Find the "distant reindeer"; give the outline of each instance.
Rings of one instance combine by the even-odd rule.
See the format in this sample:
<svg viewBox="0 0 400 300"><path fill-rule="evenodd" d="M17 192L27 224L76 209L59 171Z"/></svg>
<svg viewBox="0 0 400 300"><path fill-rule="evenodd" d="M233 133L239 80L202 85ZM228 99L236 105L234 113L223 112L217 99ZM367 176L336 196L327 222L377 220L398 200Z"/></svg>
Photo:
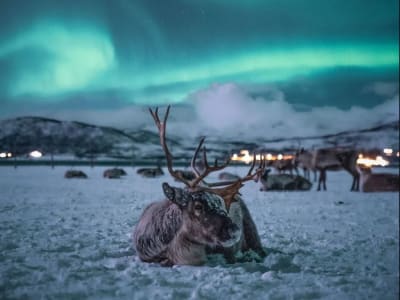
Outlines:
<svg viewBox="0 0 400 300"><path fill-rule="evenodd" d="M303 191L310 190L313 184L306 178L299 175L287 174L269 174L271 170L267 169L264 174L260 178L261 186L260 191Z"/></svg>
<svg viewBox="0 0 400 300"><path fill-rule="evenodd" d="M344 160L340 158L339 154L346 153L349 155L351 153L346 150L339 149L333 148L328 148L326 149L317 149L310 151L306 151L302 149L296 153L295 158L296 163L305 165L310 167L310 169L319 171L318 185L317 190L320 191L322 185L324 190L326 190L326 175L327 171L336 171L344 169L350 173L353 177L353 181L351 189L353 191L357 191L356 185L358 174L354 173L356 162L356 160L348 158ZM356 155L355 151L350 155Z"/></svg>
<svg viewBox="0 0 400 300"><path fill-rule="evenodd" d="M103 176L104 178L117 179L123 176L127 175L125 171L123 169L117 168L113 168L111 169L107 169L103 172Z"/></svg>
<svg viewBox="0 0 400 300"><path fill-rule="evenodd" d="M253 250L261 257L265 256L256 227L244 202L238 193L244 182L251 180L257 181L265 167L264 161L261 162L259 167L253 172L255 165L255 159L247 175L234 181L226 181L207 184L204 180L210 173L221 170L229 164L229 158L223 165L218 165L217 161L211 166L207 163L206 148L202 148L204 168L201 173L196 166L197 157L204 141L204 137L200 142L191 161L191 167L196 176L194 180L186 180L181 173L173 169L172 156L166 144L166 124L170 107L169 105L162 123L159 118L157 109L150 112L159 130L161 144L167 160L167 168L172 177L183 183L187 187L183 188L172 187L166 183L161 184L166 197L163 201L151 203L144 211L134 231L133 237L136 250L140 259L145 262L155 262L165 266L178 265L200 265L206 262L206 253L222 253L229 262L234 262L237 251Z"/></svg>
<svg viewBox="0 0 400 300"><path fill-rule="evenodd" d="M188 170L176 170L176 172L179 172L181 174L182 178L183 178L190 181L195 179L196 178L196 174L192 171Z"/></svg>
<svg viewBox="0 0 400 300"><path fill-rule="evenodd" d="M297 167L295 163L292 159L278 159L276 160L272 160L267 163L267 166L270 166L276 169L279 174L286 173L287 170L290 174L293 174L293 169L297 175L298 173Z"/></svg>
<svg viewBox="0 0 400 300"><path fill-rule="evenodd" d="M304 148L296 153L292 161L295 166L303 169L303 174L306 179L311 180L310 172L313 172L313 181L316 182L317 175L317 171L312 165L312 153L308 151L304 151ZM301 154L301 158L298 158L299 154Z"/></svg>
<svg viewBox="0 0 400 300"><path fill-rule="evenodd" d="M78 170L69 170L65 172L64 177L68 179L75 178L81 178L85 179L89 177L82 171Z"/></svg>
<svg viewBox="0 0 400 300"><path fill-rule="evenodd" d="M357 166L357 169L360 175L361 191L364 192L399 192L399 174L381 173L372 173L371 168L364 166Z"/></svg>
<svg viewBox="0 0 400 300"><path fill-rule="evenodd" d="M352 175L353 179L351 189L351 191L359 191L360 189L360 175L358 170L357 167L358 151L352 150L348 150L346 151L342 151L336 154L336 156L339 161L344 169Z"/></svg>
<svg viewBox="0 0 400 300"><path fill-rule="evenodd" d="M137 170L137 174L141 175L141 176L149 178L153 178L158 177L164 175L164 173L160 166L155 167L157 168L141 168Z"/></svg>

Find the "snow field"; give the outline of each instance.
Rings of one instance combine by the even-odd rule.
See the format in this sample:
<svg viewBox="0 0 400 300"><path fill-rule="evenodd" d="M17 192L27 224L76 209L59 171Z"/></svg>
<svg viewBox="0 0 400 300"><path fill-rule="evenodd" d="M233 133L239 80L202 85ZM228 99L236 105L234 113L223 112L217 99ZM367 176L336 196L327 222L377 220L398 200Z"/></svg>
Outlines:
<svg viewBox="0 0 400 300"><path fill-rule="evenodd" d="M328 172L327 192L310 191L306 192L259 192L259 184L249 182L241 191L255 222L268 255L262 263L250 262L228 265L218 256L210 257L210 261L203 267L179 266L167 268L141 262L135 254L131 239L131 233L144 208L153 201L163 199L161 183L165 181L178 186L168 175L152 179L139 177L133 167L124 168L129 174L121 179L103 179L104 167L75 167L86 172L88 179L63 179L67 167L17 167L0 167L0 299L13 299L196 299L398 299L399 285L399 193L350 193L351 176L344 172ZM244 175L247 167L229 167L226 171Z"/></svg>

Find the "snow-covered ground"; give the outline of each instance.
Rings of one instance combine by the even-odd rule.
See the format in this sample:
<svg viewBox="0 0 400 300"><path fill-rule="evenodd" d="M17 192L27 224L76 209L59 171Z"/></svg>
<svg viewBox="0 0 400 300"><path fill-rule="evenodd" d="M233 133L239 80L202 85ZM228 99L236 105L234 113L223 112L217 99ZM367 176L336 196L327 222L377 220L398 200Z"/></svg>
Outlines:
<svg viewBox="0 0 400 300"><path fill-rule="evenodd" d="M219 257L213 257L207 265L201 267L181 266L166 268L138 261L131 240L131 233L146 205L163 197L161 187L163 181L174 183L168 175L153 179L140 178L134 168L124 168L129 173L124 179L109 180L102 177L103 167L81 167L89 175L88 179L63 179L67 167L17 167L0 167L0 299L221 299L398 299L399 285L399 193L380 193L370 194L350 192L351 178L344 172L328 172L328 192L315 192L315 186L311 192L260 192L256 183L247 183L242 192L257 226L263 243L269 254L262 263L251 262L228 265ZM231 167L230 171L242 174L248 170L244 167Z"/></svg>

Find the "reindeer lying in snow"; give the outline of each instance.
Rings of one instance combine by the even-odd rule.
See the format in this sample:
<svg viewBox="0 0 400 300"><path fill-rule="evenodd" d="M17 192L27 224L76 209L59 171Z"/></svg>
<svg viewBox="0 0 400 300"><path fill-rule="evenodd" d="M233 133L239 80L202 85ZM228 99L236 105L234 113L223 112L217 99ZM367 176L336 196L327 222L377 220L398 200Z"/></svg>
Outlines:
<svg viewBox="0 0 400 300"><path fill-rule="evenodd" d="M200 265L206 262L206 253L222 253L229 262L233 262L238 251L254 250L261 258L265 256L256 227L244 202L238 192L245 181L253 180L257 181L265 169L265 159L261 162L259 167L253 172L255 165L255 158L247 175L234 181L226 181L214 183L205 183L204 178L212 172L220 170L226 167L229 161L222 165L215 164L211 166L207 163L206 148L202 148L204 168L201 173L196 167L196 160L205 138L200 141L192 159L191 166L197 177L192 180L186 180L181 173L173 169L172 162L172 155L167 147L165 135L166 131L166 124L170 107L168 106L163 122L160 121L157 108L154 112L150 109L152 115L159 130L161 144L166 156L168 172L176 179L185 184L185 188L172 187L166 183L162 184L163 191L167 199L150 204L144 211L134 231L133 237L136 250L140 259L146 262L155 262L165 266L178 265Z"/></svg>
<svg viewBox="0 0 400 300"><path fill-rule="evenodd" d="M261 186L260 191L307 191L311 189L312 183L306 178L299 175L285 174L269 174L271 170L267 169L264 174L260 178Z"/></svg>
<svg viewBox="0 0 400 300"><path fill-rule="evenodd" d="M137 170L137 174L141 175L141 176L149 178L153 178L158 177L163 175L164 173L161 167L159 166L155 167L157 168L141 168Z"/></svg>
<svg viewBox="0 0 400 300"><path fill-rule="evenodd" d="M67 170L64 175L64 177L68 179L73 178L83 178L85 179L89 177L82 171L78 170Z"/></svg>
<svg viewBox="0 0 400 300"><path fill-rule="evenodd" d="M357 166L357 169L360 174L361 192L398 192L400 189L399 174L381 173L372 173L370 167L361 166Z"/></svg>
<svg viewBox="0 0 400 300"><path fill-rule="evenodd" d="M118 179L122 176L126 176L127 174L123 169L119 168L114 168L110 169L106 169L103 173L103 177L106 178L114 179Z"/></svg>

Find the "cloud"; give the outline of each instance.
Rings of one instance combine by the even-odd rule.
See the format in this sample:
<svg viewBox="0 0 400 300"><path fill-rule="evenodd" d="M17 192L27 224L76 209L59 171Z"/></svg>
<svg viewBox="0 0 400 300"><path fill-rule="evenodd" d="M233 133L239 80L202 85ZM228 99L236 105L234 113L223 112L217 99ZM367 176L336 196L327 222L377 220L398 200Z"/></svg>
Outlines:
<svg viewBox="0 0 400 300"><path fill-rule="evenodd" d="M198 126L204 134L215 136L233 136L246 138L264 138L262 139L285 137L309 136L335 133L346 130L367 128L385 122L399 120L399 99L398 95L371 109L354 106L347 110L329 106L321 107L315 107L307 111L298 111L284 99L283 93L271 87L270 98L251 97L251 92L240 86L231 83L229 84L215 84L204 90L198 91L190 96L196 113Z"/></svg>
<svg viewBox="0 0 400 300"><path fill-rule="evenodd" d="M398 94L371 108L353 106L349 109L341 109L333 106L311 107L307 110L298 110L296 106L287 101L283 92L274 86L244 86L232 83L214 84L204 89L190 94L184 104L172 104L167 128L168 136L172 137L177 136L191 138L202 136L215 139L219 137L244 141L265 140L278 138L303 137L337 133L343 131L369 128L384 123L399 120L399 98ZM104 98L104 103L94 108L90 101L83 109L76 104L74 109L67 105L61 109L56 105L42 105L40 110L32 112L28 106L24 114L48 117L63 120L87 122L88 123L125 129L144 129L156 131L154 122L148 111L148 106L140 106L121 101L110 100L116 106L108 105L109 101ZM159 107L160 118L164 117L166 105ZM251 96L260 92L263 96Z"/></svg>

